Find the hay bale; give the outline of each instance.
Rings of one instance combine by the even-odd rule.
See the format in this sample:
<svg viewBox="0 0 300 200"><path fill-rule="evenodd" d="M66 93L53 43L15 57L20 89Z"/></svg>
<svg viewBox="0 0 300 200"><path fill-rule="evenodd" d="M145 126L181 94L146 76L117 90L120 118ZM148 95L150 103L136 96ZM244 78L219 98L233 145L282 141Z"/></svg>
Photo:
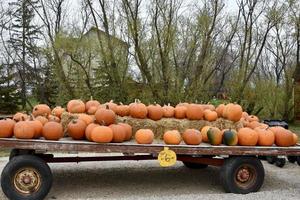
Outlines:
<svg viewBox="0 0 300 200"><path fill-rule="evenodd" d="M67 131L67 127L70 121L72 121L74 119L78 119L78 115L76 114L71 113L67 112L63 112L61 116L61 123L63 127L64 131L64 135L65 137L68 136Z"/></svg>
<svg viewBox="0 0 300 200"><path fill-rule="evenodd" d="M160 120L156 121L149 119L138 119L126 116L124 117L117 116L117 122L120 122L127 123L132 126L134 135L137 130L144 128L148 128L150 129L154 132L156 140L157 139L162 139L163 134L168 130L172 130L175 129L180 131L181 132L189 128L193 128L196 129L201 130L201 128L207 125L217 127L222 130L223 129L227 128L236 129L243 127L243 126L242 122L234 122L221 118L217 119L216 121L210 122L203 120L193 120L183 119L167 118L163 118Z"/></svg>

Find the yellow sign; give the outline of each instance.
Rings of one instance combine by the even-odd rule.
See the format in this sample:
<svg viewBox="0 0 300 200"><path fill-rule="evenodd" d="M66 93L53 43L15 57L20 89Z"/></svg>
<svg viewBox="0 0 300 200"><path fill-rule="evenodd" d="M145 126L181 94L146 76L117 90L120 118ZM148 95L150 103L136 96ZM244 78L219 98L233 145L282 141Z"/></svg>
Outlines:
<svg viewBox="0 0 300 200"><path fill-rule="evenodd" d="M159 164L163 167L167 167L171 166L175 164L177 159L176 153L174 151L170 150L169 149L168 147L164 147L164 150L159 153L158 158Z"/></svg>

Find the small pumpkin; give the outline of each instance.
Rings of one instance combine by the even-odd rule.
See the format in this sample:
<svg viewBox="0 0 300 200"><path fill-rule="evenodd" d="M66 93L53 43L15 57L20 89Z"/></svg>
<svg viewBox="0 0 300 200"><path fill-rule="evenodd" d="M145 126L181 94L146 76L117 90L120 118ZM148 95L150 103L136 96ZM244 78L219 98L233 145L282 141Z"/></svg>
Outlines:
<svg viewBox="0 0 300 200"><path fill-rule="evenodd" d="M112 142L119 143L123 142L125 140L126 136L126 128L125 130L124 126L116 124L112 124L108 127L112 129L113 133L113 137Z"/></svg>
<svg viewBox="0 0 300 200"><path fill-rule="evenodd" d="M199 145L202 141L202 137L201 132L195 129L186 129L182 135L183 141L188 145Z"/></svg>
<svg viewBox="0 0 300 200"><path fill-rule="evenodd" d="M254 129L258 134L258 145L261 146L272 146L274 144L275 140L275 135L271 130L267 129L263 129L259 127L258 127Z"/></svg>
<svg viewBox="0 0 300 200"><path fill-rule="evenodd" d="M15 122L24 121L30 118L29 117L27 114L26 114L19 112L17 112L13 117L13 119Z"/></svg>
<svg viewBox="0 0 300 200"><path fill-rule="evenodd" d="M225 105L223 104L221 104L217 106L216 111L218 115L218 117L222 117L223 115L223 111L225 107Z"/></svg>
<svg viewBox="0 0 300 200"><path fill-rule="evenodd" d="M210 126L205 126L201 129L202 141L205 142L209 142L208 136L207 135L207 131L212 127Z"/></svg>
<svg viewBox="0 0 300 200"><path fill-rule="evenodd" d="M50 140L58 140L63 137L63 127L60 123L52 121L53 122L47 122L43 127L43 129L42 134L45 139Z"/></svg>
<svg viewBox="0 0 300 200"><path fill-rule="evenodd" d="M210 109L208 109L204 111L204 118L208 121L213 121L217 120L218 116L217 112L209 110Z"/></svg>
<svg viewBox="0 0 300 200"><path fill-rule="evenodd" d="M125 141L127 141L131 139L132 137L132 126L128 125L130 124L124 123L119 123L117 124L123 126L123 128L124 128L126 132Z"/></svg>
<svg viewBox="0 0 300 200"><path fill-rule="evenodd" d="M65 109L60 106L55 107L52 111L51 114L59 118L61 118L62 113L65 112Z"/></svg>
<svg viewBox="0 0 300 200"><path fill-rule="evenodd" d="M165 105L162 107L163 111L163 117L167 118L171 118L174 117L175 109L174 107L169 104L167 105Z"/></svg>
<svg viewBox="0 0 300 200"><path fill-rule="evenodd" d="M252 121L252 122L247 123L247 127L253 129L254 129L261 126L261 123L260 123L256 121Z"/></svg>
<svg viewBox="0 0 300 200"><path fill-rule="evenodd" d="M148 111L147 107L142 103L138 101L134 102L136 103L132 103L129 107L129 113L131 117L136 118L145 119L147 117Z"/></svg>
<svg viewBox="0 0 300 200"><path fill-rule="evenodd" d="M79 119L83 121L88 125L94 122L95 119L94 116L89 115L85 114L80 114L78 115L78 119Z"/></svg>
<svg viewBox="0 0 300 200"><path fill-rule="evenodd" d="M223 133L223 143L226 145L230 146L234 146L238 144L238 138L237 131L233 129L226 129L228 130L224 130Z"/></svg>
<svg viewBox="0 0 300 200"><path fill-rule="evenodd" d="M150 144L153 142L154 136L154 132L153 134L152 130L148 129L139 129L135 134L135 139L138 144Z"/></svg>
<svg viewBox="0 0 300 200"><path fill-rule="evenodd" d="M79 119L72 119L74 120L70 121L67 127L67 131L69 136L73 138L71 139L78 140L83 139L85 135L85 130L87 125L83 120Z"/></svg>
<svg viewBox="0 0 300 200"><path fill-rule="evenodd" d="M35 133L33 138L40 138L42 135L43 128L43 124L38 120L35 119L33 120L28 121L29 125L33 127L34 127Z"/></svg>
<svg viewBox="0 0 300 200"><path fill-rule="evenodd" d="M114 124L116 119L116 116L114 112L110 109L109 108L107 105L106 108L100 108L96 111L95 116L96 121L101 124L103 125L107 125L107 126L111 124Z"/></svg>
<svg viewBox="0 0 300 200"><path fill-rule="evenodd" d="M150 105L147 107L148 117L149 118L156 121L161 119L163 116L163 111L162 107L158 104L154 104L156 105Z"/></svg>
<svg viewBox="0 0 300 200"><path fill-rule="evenodd" d="M14 120L8 119L2 119L4 120L0 120L0 138L9 138L13 136L13 134L14 126L16 122Z"/></svg>
<svg viewBox="0 0 300 200"><path fill-rule="evenodd" d="M99 143L108 143L112 141L113 137L113 133L112 129L106 126L97 126L92 129L90 137L91 137L92 141Z"/></svg>
<svg viewBox="0 0 300 200"><path fill-rule="evenodd" d="M92 141L91 137L91 133L94 128L100 126L99 124L92 123L88 125L85 130L85 136L87 140Z"/></svg>
<svg viewBox="0 0 300 200"><path fill-rule="evenodd" d="M180 133L176 130L169 130L171 131L166 131L163 136L163 139L166 144L172 145L176 145L180 144L180 143L182 140Z"/></svg>
<svg viewBox="0 0 300 200"><path fill-rule="evenodd" d="M29 124L28 121L20 121L16 123L14 127L14 136L19 139L31 139L33 138L35 134L35 130L34 127Z"/></svg>
<svg viewBox="0 0 300 200"><path fill-rule="evenodd" d="M204 111L201 105L197 104L191 104L187 106L186 115L187 118L191 120L199 120L203 119L203 115L205 113L203 113Z"/></svg>
<svg viewBox="0 0 300 200"><path fill-rule="evenodd" d="M68 112L73 113L84 113L86 109L85 106L84 102L83 101L79 99L74 99L76 100L72 100L68 102L67 107Z"/></svg>
<svg viewBox="0 0 300 200"><path fill-rule="evenodd" d="M252 129L248 128L241 128L240 130L239 128L238 135L238 141L239 145L246 146L255 146L257 144L258 140L259 137L257 132Z"/></svg>
<svg viewBox="0 0 300 200"><path fill-rule="evenodd" d="M44 116L46 117L51 114L51 110L49 106L45 104L39 104L35 106L34 107L32 113L32 115L36 117L37 116Z"/></svg>
<svg viewBox="0 0 300 200"><path fill-rule="evenodd" d="M92 107L98 108L100 106L100 102L96 100L93 100L91 96L91 100L90 100L85 103L85 109L87 113L90 109Z"/></svg>
<svg viewBox="0 0 300 200"><path fill-rule="evenodd" d="M48 119L47 118L42 116L39 116L34 119L40 121L44 126L48 121Z"/></svg>
<svg viewBox="0 0 300 200"><path fill-rule="evenodd" d="M126 105L120 104L122 105L118 105L116 110L116 114L122 117L130 115L129 114L129 107L130 106Z"/></svg>
<svg viewBox="0 0 300 200"><path fill-rule="evenodd" d="M117 106L117 104L112 101L114 100L112 100L108 102L103 105L105 108L107 107L112 110L112 111L116 113L117 111L118 104Z"/></svg>
<svg viewBox="0 0 300 200"><path fill-rule="evenodd" d="M207 134L208 139L210 144L215 145L220 145L222 142L222 134L221 130L216 127L212 127L208 129Z"/></svg>
<svg viewBox="0 0 300 200"><path fill-rule="evenodd" d="M182 119L186 117L187 106L186 108L186 106L178 105L180 106L176 106L174 110L174 114L175 118L180 119Z"/></svg>
<svg viewBox="0 0 300 200"><path fill-rule="evenodd" d="M250 122L257 121L255 122L259 122L259 118L257 116L253 115L249 115L246 119Z"/></svg>
<svg viewBox="0 0 300 200"><path fill-rule="evenodd" d="M96 112L98 108L98 107L93 106L91 107L87 110L87 114L92 115L94 115Z"/></svg>

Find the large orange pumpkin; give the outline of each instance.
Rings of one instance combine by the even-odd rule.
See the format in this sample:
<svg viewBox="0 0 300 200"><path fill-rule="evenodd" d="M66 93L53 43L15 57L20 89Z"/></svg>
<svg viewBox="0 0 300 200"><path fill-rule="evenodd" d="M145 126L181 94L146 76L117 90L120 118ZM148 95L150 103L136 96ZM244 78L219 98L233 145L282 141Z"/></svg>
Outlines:
<svg viewBox="0 0 300 200"><path fill-rule="evenodd" d="M218 115L218 117L222 117L223 115L223 111L225 107L225 105L223 104L221 104L217 106L216 111Z"/></svg>
<svg viewBox="0 0 300 200"><path fill-rule="evenodd" d="M152 130L148 129L139 129L135 134L135 139L138 144L150 144L153 142L154 136L154 132L153 134Z"/></svg>
<svg viewBox="0 0 300 200"><path fill-rule="evenodd" d="M234 104L232 103L230 103L226 105L225 106L223 110L223 114L222 112L223 116L222 114L223 118L227 119L228 115L228 111L229 107L230 107Z"/></svg>
<svg viewBox="0 0 300 200"><path fill-rule="evenodd" d="M163 139L166 144L175 145L181 144L180 143L182 140L180 133L176 130L169 130L171 131L166 131L163 136Z"/></svg>
<svg viewBox="0 0 300 200"><path fill-rule="evenodd" d="M238 141L239 145L246 146L255 146L257 144L258 140L259 137L257 132L252 129L248 128L242 128L238 130Z"/></svg>
<svg viewBox="0 0 300 200"><path fill-rule="evenodd" d="M50 140L58 140L63 137L63 127L60 123L51 121L53 122L47 122L43 127L43 129L42 134L45 139Z"/></svg>
<svg viewBox="0 0 300 200"><path fill-rule="evenodd" d="M48 119L47 118L42 116L39 116L34 119L40 121L44 126L48 121Z"/></svg>
<svg viewBox="0 0 300 200"><path fill-rule="evenodd" d="M223 135L220 129L216 127L212 127L208 129L207 134L208 139L210 144L215 145L220 145L222 142L222 135Z"/></svg>
<svg viewBox="0 0 300 200"><path fill-rule="evenodd" d="M116 116L114 112L110 109L109 108L107 105L106 108L100 108L96 111L95 116L96 121L101 124L103 125L107 125L114 124L116 119Z"/></svg>
<svg viewBox="0 0 300 200"><path fill-rule="evenodd" d="M126 116L130 115L129 114L129 106L127 105L120 104L122 105L118 105L116 110L116 114L123 117Z"/></svg>
<svg viewBox="0 0 300 200"><path fill-rule="evenodd" d="M55 107L52 111L51 114L57 117L61 118L62 113L65 112L65 109L60 106Z"/></svg>
<svg viewBox="0 0 300 200"><path fill-rule="evenodd" d="M178 105L180 106L176 106L174 110L174 114L175 118L180 119L182 119L186 117L187 106L186 108L186 106Z"/></svg>
<svg viewBox="0 0 300 200"><path fill-rule="evenodd" d="M201 129L202 141L205 142L209 142L207 134L207 131L212 127L210 126L205 126Z"/></svg>
<svg viewBox="0 0 300 200"><path fill-rule="evenodd" d="M73 113L84 113L86 108L85 109L85 105L83 101L78 99L76 100L72 100L68 102L67 107L68 112Z"/></svg>
<svg viewBox="0 0 300 200"><path fill-rule="evenodd" d="M85 103L85 109L87 113L90 109L92 107L98 108L100 106L100 102L96 100L92 100L92 99L88 101Z"/></svg>
<svg viewBox="0 0 300 200"><path fill-rule="evenodd" d="M108 143L112 141L113 137L113 133L112 129L106 126L97 126L92 129L90 137L91 137L92 141L100 143Z"/></svg>
<svg viewBox="0 0 300 200"><path fill-rule="evenodd" d="M130 116L134 118L138 118L143 119L147 117L148 111L147 107L144 104L137 101L137 102L130 104L129 108L129 112Z"/></svg>
<svg viewBox="0 0 300 200"><path fill-rule="evenodd" d="M182 135L182 137L185 143L189 145L199 145L202 141L202 136L200 132L201 131L199 131L195 129L186 129Z"/></svg>
<svg viewBox="0 0 300 200"><path fill-rule="evenodd" d="M277 126L275 127L271 127L270 129L275 135L275 143L277 146L281 146L285 147L292 146L294 142L294 137L292 132L282 127Z"/></svg>
<svg viewBox="0 0 300 200"><path fill-rule="evenodd" d="M20 121L16 123L14 127L14 136L19 139L31 139L33 138L35 134L35 130L34 127L29 124L28 121Z"/></svg>
<svg viewBox="0 0 300 200"><path fill-rule="evenodd" d="M28 115L23 113L17 112L13 117L13 119L15 122L24 121L30 118L29 117Z"/></svg>
<svg viewBox="0 0 300 200"><path fill-rule="evenodd" d="M235 104L229 105L228 103L226 111L226 118L229 120L236 122L240 120L242 116L242 113L243 111L241 106L237 104Z"/></svg>
<svg viewBox="0 0 300 200"><path fill-rule="evenodd" d="M258 145L261 146L272 146L274 144L275 140L275 135L271 130L267 129L263 129L259 127L258 127L254 129L258 134Z"/></svg>
<svg viewBox="0 0 300 200"><path fill-rule="evenodd" d="M186 115L188 119L193 120L199 120L203 119L203 109L201 105L197 104L191 104L187 106Z"/></svg>
<svg viewBox="0 0 300 200"><path fill-rule="evenodd" d="M71 139L78 140L83 139L85 135L85 130L87 125L83 120L79 119L74 119L70 122L69 123L67 127L68 135L73 138Z"/></svg>
<svg viewBox="0 0 300 200"><path fill-rule="evenodd" d="M93 123L95 119L94 116L89 115L85 114L79 114L78 116L78 120L79 119L83 121L88 125L91 123Z"/></svg>
<svg viewBox="0 0 300 200"><path fill-rule="evenodd" d="M168 105L165 105L161 108L163 108L163 117L167 118L171 118L174 117L175 109L172 105L171 107L169 103Z"/></svg>
<svg viewBox="0 0 300 200"><path fill-rule="evenodd" d="M8 138L13 136L13 134L14 126L16 122L14 120L8 119L2 119L4 120L0 120L0 138Z"/></svg>
<svg viewBox="0 0 300 200"><path fill-rule="evenodd" d="M210 109L206 109L204 112L204 118L208 121L215 121L218 117L218 116L217 112L209 110Z"/></svg>
<svg viewBox="0 0 300 200"><path fill-rule="evenodd" d="M42 136L43 125L40 121L35 119L35 120L28 121L29 125L34 127L35 131L34 138L38 138Z"/></svg>
<svg viewBox="0 0 300 200"><path fill-rule="evenodd" d="M112 129L113 133L113 137L112 142L119 143L123 142L125 140L126 136L126 129L121 125L116 124L112 124L108 127Z"/></svg>
<svg viewBox="0 0 300 200"><path fill-rule="evenodd" d="M87 140L92 141L91 137L91 133L94 128L100 125L98 124L92 123L88 125L85 130L85 136Z"/></svg>
<svg viewBox="0 0 300 200"><path fill-rule="evenodd" d="M45 104L39 104L35 106L34 107L32 113L32 115L36 117L37 116L44 116L46 117L51 114L51 110L49 106Z"/></svg>
<svg viewBox="0 0 300 200"><path fill-rule="evenodd" d="M132 135L132 128L129 124L125 123L119 123L117 124L123 126L123 128L124 128L126 132L125 141L127 141L131 139Z"/></svg>
<svg viewBox="0 0 300 200"><path fill-rule="evenodd" d="M163 111L162 107L158 104L154 104L156 105L150 105L147 107L148 113L148 118L152 119L153 120L160 120L163 116Z"/></svg>

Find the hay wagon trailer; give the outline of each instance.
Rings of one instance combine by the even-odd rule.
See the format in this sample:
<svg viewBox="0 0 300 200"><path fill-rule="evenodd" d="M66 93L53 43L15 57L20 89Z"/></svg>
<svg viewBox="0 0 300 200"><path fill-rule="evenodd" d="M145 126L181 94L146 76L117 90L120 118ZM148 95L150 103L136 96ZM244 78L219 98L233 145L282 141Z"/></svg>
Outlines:
<svg viewBox="0 0 300 200"><path fill-rule="evenodd" d="M77 162L96 161L137 160L153 160L159 158L161 164L166 164L177 161L181 161L186 167L198 169L204 168L209 165L220 166L222 171L220 179L223 186L226 192L239 193L245 194L258 191L263 184L265 172L262 164L257 156L300 156L300 144L293 147L278 147L274 146L270 147L230 146L214 146L204 143L200 145L166 145L160 142L156 141L152 144L137 144L133 141L122 143L113 143L101 144L85 141L77 141L66 138L61 139L58 141L52 141L40 139L26 140L11 138L0 138L0 149L7 149L11 150L9 161L2 171L1 180L2 189L6 196L11 199L33 200L43 199L48 193L52 184L52 173L47 163ZM104 153L92 157L84 156L80 157L76 156L57 157L49 152L83 152ZM111 156L111 153L123 153L116 156Z"/></svg>

